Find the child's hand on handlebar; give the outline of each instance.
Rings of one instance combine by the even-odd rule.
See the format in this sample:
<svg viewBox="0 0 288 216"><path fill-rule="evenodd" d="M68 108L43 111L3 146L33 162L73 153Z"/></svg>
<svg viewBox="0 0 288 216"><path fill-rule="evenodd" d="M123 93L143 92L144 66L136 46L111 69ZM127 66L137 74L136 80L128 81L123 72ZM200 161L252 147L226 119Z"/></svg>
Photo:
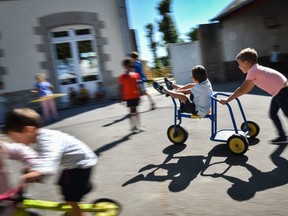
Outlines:
<svg viewBox="0 0 288 216"><path fill-rule="evenodd" d="M224 104L228 103L228 99L220 99L218 100L220 104L221 103L222 105L226 105Z"/></svg>

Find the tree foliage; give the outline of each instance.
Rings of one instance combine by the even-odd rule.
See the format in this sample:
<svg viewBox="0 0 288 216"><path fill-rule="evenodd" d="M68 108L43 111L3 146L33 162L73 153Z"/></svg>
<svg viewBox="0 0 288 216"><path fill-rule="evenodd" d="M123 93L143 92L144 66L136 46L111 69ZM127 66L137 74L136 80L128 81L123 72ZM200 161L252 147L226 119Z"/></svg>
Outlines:
<svg viewBox="0 0 288 216"><path fill-rule="evenodd" d="M198 37L197 33L198 29L196 28L191 28L191 30L186 34L188 37L190 41L194 41L198 40Z"/></svg>
<svg viewBox="0 0 288 216"><path fill-rule="evenodd" d="M156 63L157 55L157 47L158 43L154 40L154 29L153 24L150 23L145 26L146 32L146 36L148 39L149 43L149 47L152 53L153 53L154 63Z"/></svg>
<svg viewBox="0 0 288 216"><path fill-rule="evenodd" d="M165 43L166 44L170 43L174 43L178 42L178 34L174 23L171 15L172 11L171 10L171 0L162 0L157 8L159 12L162 17L162 20L158 23L159 27L159 31L163 33L163 39Z"/></svg>

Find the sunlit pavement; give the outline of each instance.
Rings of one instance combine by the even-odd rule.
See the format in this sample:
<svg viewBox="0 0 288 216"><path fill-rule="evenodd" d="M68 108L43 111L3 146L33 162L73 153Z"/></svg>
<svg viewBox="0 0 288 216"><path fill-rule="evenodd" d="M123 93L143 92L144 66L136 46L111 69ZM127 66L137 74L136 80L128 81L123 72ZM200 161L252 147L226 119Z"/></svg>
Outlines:
<svg viewBox="0 0 288 216"><path fill-rule="evenodd" d="M118 103L108 104L88 111L73 115L46 127L70 133L86 142L99 156L98 164L93 175L95 190L85 197L86 202L105 197L114 199L120 202L124 208L121 215L130 216L155 215L159 216L214 215L224 216L233 215L251 215L255 216L272 215L287 215L288 171L288 154L286 150L286 145L272 145L269 141L277 135L272 123L267 114L271 98L266 96L258 95L247 95L240 97L247 119L256 122L260 127L260 133L244 156L235 156L230 154L225 143L212 141L210 139L211 128L209 119L183 119L181 126L185 127L190 133L185 145L173 145L168 139L166 133L168 127L173 124L173 105L170 98L159 94L153 89L149 88L157 107L152 112L147 97L143 96L140 108L140 118L145 131L135 134L130 133L129 121L126 117L128 111L125 106ZM56 175L45 184L33 184L29 190L33 197L49 200L61 200L57 187L52 184L56 181ZM233 128L226 106L218 105L218 116L219 128ZM239 111L231 102L238 123L242 123L238 115ZM286 129L288 129L286 120L281 112L281 117ZM46 211L45 215L56 215Z"/></svg>

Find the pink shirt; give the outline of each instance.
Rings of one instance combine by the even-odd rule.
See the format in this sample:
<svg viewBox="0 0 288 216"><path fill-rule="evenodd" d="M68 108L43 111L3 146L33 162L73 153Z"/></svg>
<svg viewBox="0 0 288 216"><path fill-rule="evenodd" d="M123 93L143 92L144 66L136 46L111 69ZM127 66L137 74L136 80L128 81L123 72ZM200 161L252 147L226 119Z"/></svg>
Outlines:
<svg viewBox="0 0 288 216"><path fill-rule="evenodd" d="M1 165L3 166L0 170L0 193L2 193L12 188L11 182L9 178L9 170L7 170L7 163L6 165L7 159L19 160L25 164L25 168L29 170L36 170L33 168L35 168L40 165L39 164L38 154L30 147L26 145L19 143L10 143L0 142L0 146L4 151L3 155L0 152L0 159L3 164ZM7 214L10 215L12 214Z"/></svg>
<svg viewBox="0 0 288 216"><path fill-rule="evenodd" d="M267 92L273 96L276 96L283 87L286 82L287 82L287 78L284 75L277 71L273 69L259 65L260 64L254 64L249 70L247 73L246 80L252 80L256 86L262 89Z"/></svg>

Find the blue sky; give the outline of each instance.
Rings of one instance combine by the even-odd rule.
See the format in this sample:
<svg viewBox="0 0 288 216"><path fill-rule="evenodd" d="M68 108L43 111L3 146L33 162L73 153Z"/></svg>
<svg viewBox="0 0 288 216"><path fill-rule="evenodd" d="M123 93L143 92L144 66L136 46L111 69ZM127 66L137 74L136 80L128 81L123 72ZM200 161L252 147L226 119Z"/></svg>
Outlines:
<svg viewBox="0 0 288 216"><path fill-rule="evenodd" d="M195 27L200 24L210 23L209 20L213 18L234 0L172 0L172 13L177 30L181 38L185 40L186 36L184 35L189 32L191 28ZM152 55L150 49L149 51L147 36L146 38L145 26L150 23L154 24L155 33L157 32L155 38L158 42L162 35L158 31L158 27L157 22L160 21L160 17L156 8L161 0L126 0L128 13L129 21L130 28L135 29L139 47L139 52L142 59L148 60L148 62L152 62ZM165 54L163 49L159 49L158 56L161 56Z"/></svg>

